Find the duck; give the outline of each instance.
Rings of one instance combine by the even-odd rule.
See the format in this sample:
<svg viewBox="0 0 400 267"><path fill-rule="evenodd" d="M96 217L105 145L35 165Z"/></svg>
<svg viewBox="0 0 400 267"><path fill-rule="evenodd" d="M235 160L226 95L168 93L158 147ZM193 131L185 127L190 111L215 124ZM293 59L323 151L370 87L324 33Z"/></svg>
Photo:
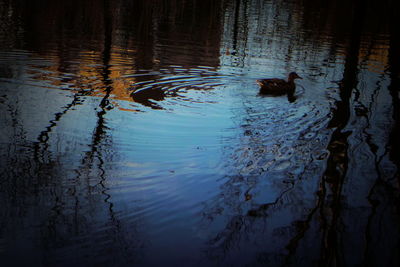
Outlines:
<svg viewBox="0 0 400 267"><path fill-rule="evenodd" d="M303 79L295 72L291 72L288 76L288 80L286 81L283 79L273 78L256 80L256 82L260 87L260 94L281 95L287 94L293 96L295 91L296 86L294 82L295 79Z"/></svg>

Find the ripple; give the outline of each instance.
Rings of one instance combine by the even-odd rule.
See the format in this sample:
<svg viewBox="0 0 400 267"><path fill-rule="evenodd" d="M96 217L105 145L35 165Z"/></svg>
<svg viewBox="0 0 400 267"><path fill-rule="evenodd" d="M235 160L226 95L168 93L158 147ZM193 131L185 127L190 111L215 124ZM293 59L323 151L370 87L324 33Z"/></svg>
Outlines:
<svg viewBox="0 0 400 267"><path fill-rule="evenodd" d="M133 101L145 106L155 109L162 109L178 105L186 105L185 102L196 103L213 103L216 101L204 96L204 94L213 94L209 91L222 88L228 84L234 77L227 75L223 75L213 68L200 66L188 69L176 65L169 68L161 69L152 76L153 79L142 79L141 81L135 82L129 90Z"/></svg>
<svg viewBox="0 0 400 267"><path fill-rule="evenodd" d="M274 166L274 170L279 171L285 170L286 169L290 167L291 166L291 162L289 161L283 161L281 162L280 162Z"/></svg>
<svg viewBox="0 0 400 267"><path fill-rule="evenodd" d="M294 174L301 175L303 167L308 165L314 157L321 161L327 156L322 152L326 142L325 135L326 127L330 117L330 110L328 105L321 105L317 102L305 99L299 100L292 104L287 101L284 97L280 98L275 98L267 98L253 99L253 105L247 109L248 113L238 115L242 121L246 121L246 123L241 125L243 133L240 139L242 149L236 149L235 155L232 157L235 167L239 169L242 174L250 174L255 168L263 174L274 170L275 175L280 172L289 172ZM247 164L252 161L256 164Z"/></svg>

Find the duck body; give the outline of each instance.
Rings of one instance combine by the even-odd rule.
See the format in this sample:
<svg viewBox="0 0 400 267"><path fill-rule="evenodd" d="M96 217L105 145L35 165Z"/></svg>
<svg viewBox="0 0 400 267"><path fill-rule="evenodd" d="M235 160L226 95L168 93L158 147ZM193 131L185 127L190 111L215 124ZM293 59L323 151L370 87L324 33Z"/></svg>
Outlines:
<svg viewBox="0 0 400 267"><path fill-rule="evenodd" d="M274 78L268 79L261 79L256 81L257 83L260 87L260 94L282 95L287 94L293 95L295 91L296 86L294 82L295 79L303 79L299 76L294 72L293 72L289 74L288 81L281 79Z"/></svg>

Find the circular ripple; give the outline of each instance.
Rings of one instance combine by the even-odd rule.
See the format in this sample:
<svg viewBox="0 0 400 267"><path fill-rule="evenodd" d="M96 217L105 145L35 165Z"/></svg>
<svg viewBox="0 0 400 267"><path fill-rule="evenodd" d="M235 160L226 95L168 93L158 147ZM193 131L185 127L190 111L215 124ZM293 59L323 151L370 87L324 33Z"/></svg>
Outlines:
<svg viewBox="0 0 400 267"><path fill-rule="evenodd" d="M153 71L149 72L142 71L136 74L125 76L128 78L134 78L138 80L129 88L131 99L140 105L149 107L154 109L175 108L176 105L185 106L187 102L194 103L215 103L221 96L210 97L213 93L213 89L222 88L228 84L228 81L232 80L232 76L222 75L214 68L199 66L199 67L187 69L181 66L170 66L170 68L163 68L156 72Z"/></svg>

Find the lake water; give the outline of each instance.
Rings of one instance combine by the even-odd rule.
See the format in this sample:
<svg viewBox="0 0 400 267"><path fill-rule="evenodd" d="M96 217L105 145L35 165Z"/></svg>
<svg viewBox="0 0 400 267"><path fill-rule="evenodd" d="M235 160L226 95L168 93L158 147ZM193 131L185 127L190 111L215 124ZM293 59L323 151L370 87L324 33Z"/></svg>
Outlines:
<svg viewBox="0 0 400 267"><path fill-rule="evenodd" d="M222 0L132 1L100 1L0 0L0 262L2 266L340 266L399 266L400 231L399 200L400 165L399 120L400 38L395 1L325 1ZM255 80L262 78L285 78L294 70L304 79L296 80L296 97L260 95Z"/></svg>

